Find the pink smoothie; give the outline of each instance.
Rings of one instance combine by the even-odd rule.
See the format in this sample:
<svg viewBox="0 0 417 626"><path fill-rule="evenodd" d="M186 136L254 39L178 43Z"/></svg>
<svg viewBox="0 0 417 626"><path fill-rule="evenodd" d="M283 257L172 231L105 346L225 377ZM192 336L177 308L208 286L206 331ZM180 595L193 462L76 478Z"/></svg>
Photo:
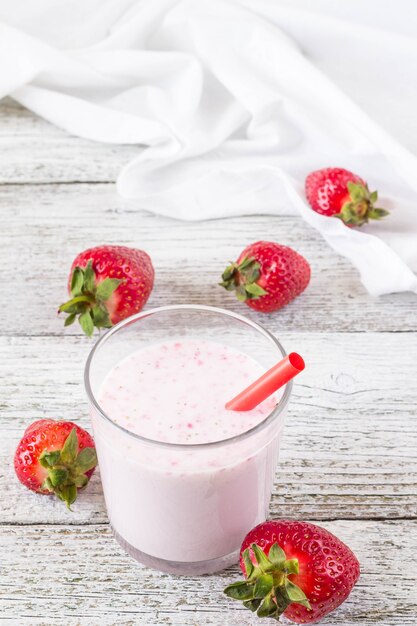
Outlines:
<svg viewBox="0 0 417 626"><path fill-rule="evenodd" d="M107 375L102 384L98 399L100 406L113 422L130 432L151 441L147 442L116 429L93 413L92 418L109 518L115 531L129 547L151 557L169 561L192 562L205 561L237 553L241 542L247 531L266 517L268 508L283 419L257 433L240 439L205 447L193 445L221 442L251 430L268 416L275 407L278 398L270 398L252 411L240 413L226 410L225 403L262 374L266 369L246 353L216 342L194 339L176 339L150 345L125 357ZM152 442L183 445L160 445Z"/></svg>
<svg viewBox="0 0 417 626"><path fill-rule="evenodd" d="M276 399L268 399L254 410L240 413L226 410L225 403L265 372L264 368L251 357L230 347L214 342L188 339L155 344L133 353L115 367L108 375L103 384L99 399L102 407L112 420L132 432L147 438L162 442L186 444L206 443L223 440L245 432L263 420L274 409Z"/></svg>

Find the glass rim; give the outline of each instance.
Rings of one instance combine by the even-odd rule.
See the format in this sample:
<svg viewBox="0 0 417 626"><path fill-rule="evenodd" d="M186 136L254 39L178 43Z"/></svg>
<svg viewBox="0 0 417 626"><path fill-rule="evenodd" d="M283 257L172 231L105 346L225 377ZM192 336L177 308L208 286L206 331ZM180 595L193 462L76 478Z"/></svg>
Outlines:
<svg viewBox="0 0 417 626"><path fill-rule="evenodd" d="M112 420L101 407L92 390L90 382L90 371L93 360L100 349L111 337L124 328L137 321L151 315L178 310L202 311L233 318L251 327L260 333L279 349L283 359L287 354L282 345L271 332L262 325L240 314L222 308L205 305L191 304L182 304L178 305L168 305L143 311L124 319L104 333L95 343L88 356L84 370L84 383L88 400L101 417L114 427L127 435L152 446L185 450L219 447L246 439L262 431L279 417L288 403L293 383L292 379L285 385L283 394L274 409L260 422L253 427L237 435L212 442L194 443L177 443L165 442L145 437L131 431Z"/></svg>

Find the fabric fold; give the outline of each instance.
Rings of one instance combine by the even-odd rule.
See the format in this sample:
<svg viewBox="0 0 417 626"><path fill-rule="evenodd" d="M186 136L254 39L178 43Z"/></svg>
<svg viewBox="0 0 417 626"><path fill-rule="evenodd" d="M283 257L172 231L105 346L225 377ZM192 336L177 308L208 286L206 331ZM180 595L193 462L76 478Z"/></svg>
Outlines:
<svg viewBox="0 0 417 626"><path fill-rule="evenodd" d="M378 6L372 0L367 11L355 0L337 16L333 2L318 0L313 10L306 0L111 0L103 5L94 0L66 0L64 20L50 0L41 0L29 10L23 0L12 3L0 1L0 96L8 95L46 119L73 134L101 142L138 144L138 155L122 169L117 182L119 193L139 207L177 218L192 220L261 213L273 215L284 210L296 211L358 269L365 288L373 295L406 290L417 292L417 158L374 119L378 115L367 86L367 77L381 104L394 111L392 99L397 97L400 116L401 90L408 96L406 108L416 103L417 42L382 15L379 26L371 25L368 14ZM380 192L381 203L392 211L387 219L358 230L346 228L341 222L315 214L305 203L302 184L309 171L328 166L343 166L358 173ZM387 73L396 71L394 94ZM353 87L360 94L354 98L346 95ZM400 0L404 8L412 3ZM80 28L79 15L85 20Z"/></svg>

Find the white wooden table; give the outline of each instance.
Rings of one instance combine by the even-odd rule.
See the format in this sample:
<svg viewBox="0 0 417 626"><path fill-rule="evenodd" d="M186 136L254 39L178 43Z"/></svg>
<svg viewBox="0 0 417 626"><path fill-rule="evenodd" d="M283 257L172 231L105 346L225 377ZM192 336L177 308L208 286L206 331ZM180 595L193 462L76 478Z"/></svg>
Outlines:
<svg viewBox="0 0 417 626"><path fill-rule="evenodd" d="M60 502L28 492L16 480L12 465L13 451L27 423L44 416L75 420L90 428L82 379L84 362L92 344L75 326L64 332L55 310L66 295L66 278L72 258L81 249L104 242L143 247L152 257L156 270L156 283L147 307L173 303L204 303L235 309L266 325L287 347L304 353L309 368L295 384L271 507L271 515L317 521L347 542L359 556L363 576L348 601L323 623L329 625L417 625L417 448L416 415L417 300L411 293L373 299L366 294L354 269L327 247L319 235L289 211L276 217L250 217L189 224L162 218L125 204L118 196L113 183L121 166L137 152L137 148L102 145L69 136L6 99L0 103L1 328L0 549L0 622L13 625L55 625L234 626L257 623L249 613L222 595L222 588L237 576L237 567L215 576L192 578L173 577L143 568L120 549L109 529L98 471L70 514ZM215 285L224 264L250 242L265 237L293 246L311 261L312 283L300 298L280 312L267 316L256 314Z"/></svg>

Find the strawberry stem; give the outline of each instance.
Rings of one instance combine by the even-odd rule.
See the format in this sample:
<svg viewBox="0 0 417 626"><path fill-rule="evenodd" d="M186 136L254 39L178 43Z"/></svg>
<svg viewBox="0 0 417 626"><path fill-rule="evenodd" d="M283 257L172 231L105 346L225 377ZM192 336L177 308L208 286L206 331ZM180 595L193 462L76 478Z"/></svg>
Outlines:
<svg viewBox="0 0 417 626"><path fill-rule="evenodd" d="M353 226L361 226L369 222L370 219L379 220L388 215L388 211L374 206L378 198L378 191L370 192L368 186L360 183L347 182L348 193L348 199L343 205L339 213L333 216L342 220L346 225Z"/></svg>
<svg viewBox="0 0 417 626"><path fill-rule="evenodd" d="M46 450L39 456L39 462L47 471L47 476L42 485L42 489L49 491L65 502L69 510L71 510L71 505L76 499L78 489L84 487L88 482L89 478L87 473L97 465L97 458L95 448L88 447L78 452L78 440L76 429L73 428L65 441L61 450L50 451Z"/></svg>
<svg viewBox="0 0 417 626"><path fill-rule="evenodd" d="M71 298L66 302L60 305L58 311L69 314L65 321L65 326L71 325L77 319L85 334L90 337L93 333L95 328L108 328L112 326L106 303L110 298L122 281L118 279L110 278L106 278L97 285L96 278L91 259L84 268L78 266L74 268L71 278L70 284Z"/></svg>
<svg viewBox="0 0 417 626"><path fill-rule="evenodd" d="M257 299L268 293L256 281L261 277L261 264L251 257L244 257L240 263L230 262L230 265L226 267L222 275L222 281L218 284L228 291L235 291L236 296L239 301L244 302L249 299Z"/></svg>
<svg viewBox="0 0 417 626"><path fill-rule="evenodd" d="M298 603L310 609L310 604L302 589L288 578L292 575L299 573L298 559L286 559L285 551L275 542L271 547L268 555L256 544L252 544L251 548L255 564L252 560L249 547L244 551L242 555L245 566L247 579L235 582L225 588L224 593L230 598L242 601L244 606L252 611L257 613L258 617L270 617L278 620L288 607L293 603Z"/></svg>

